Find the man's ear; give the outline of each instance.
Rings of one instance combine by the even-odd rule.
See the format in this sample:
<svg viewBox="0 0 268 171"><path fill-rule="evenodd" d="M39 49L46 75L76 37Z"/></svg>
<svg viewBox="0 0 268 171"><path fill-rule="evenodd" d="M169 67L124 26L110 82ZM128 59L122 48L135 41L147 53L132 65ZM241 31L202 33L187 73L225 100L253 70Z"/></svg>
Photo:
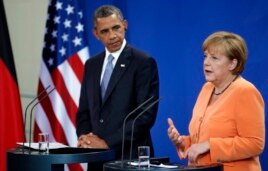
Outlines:
<svg viewBox="0 0 268 171"><path fill-rule="evenodd" d="M128 23L127 20L124 20L123 22L125 32L126 31L128 27Z"/></svg>

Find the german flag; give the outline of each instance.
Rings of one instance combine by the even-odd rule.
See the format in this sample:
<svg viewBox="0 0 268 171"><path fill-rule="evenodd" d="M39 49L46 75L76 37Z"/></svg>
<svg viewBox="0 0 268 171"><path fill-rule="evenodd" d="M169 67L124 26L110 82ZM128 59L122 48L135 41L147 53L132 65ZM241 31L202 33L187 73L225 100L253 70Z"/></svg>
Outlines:
<svg viewBox="0 0 268 171"><path fill-rule="evenodd" d="M1 135L0 142L0 171L6 171L6 154L7 150L16 147L16 142L20 142L24 141L24 132L22 112L21 104L18 86L15 68L12 51L8 30L6 18L4 9L3 0L0 0L0 137Z"/></svg>

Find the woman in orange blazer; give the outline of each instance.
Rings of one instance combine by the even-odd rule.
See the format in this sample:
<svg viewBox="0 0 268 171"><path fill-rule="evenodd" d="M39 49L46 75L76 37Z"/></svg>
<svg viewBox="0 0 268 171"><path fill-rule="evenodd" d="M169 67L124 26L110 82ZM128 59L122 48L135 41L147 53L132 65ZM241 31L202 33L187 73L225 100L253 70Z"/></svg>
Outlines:
<svg viewBox="0 0 268 171"><path fill-rule="evenodd" d="M205 165L215 163L222 163L224 167L224 171L261 171L259 156L263 152L265 141L264 106L264 102L260 93L253 84L246 80L240 75L243 71L247 56L247 48L244 40L237 34L226 32L216 32L209 36L204 42L202 47L204 52L204 59L203 68L206 81L197 99L193 112L192 118L189 125L189 136L181 135L174 125L172 120L168 117L168 136L175 145L180 158L188 158L189 165Z"/></svg>

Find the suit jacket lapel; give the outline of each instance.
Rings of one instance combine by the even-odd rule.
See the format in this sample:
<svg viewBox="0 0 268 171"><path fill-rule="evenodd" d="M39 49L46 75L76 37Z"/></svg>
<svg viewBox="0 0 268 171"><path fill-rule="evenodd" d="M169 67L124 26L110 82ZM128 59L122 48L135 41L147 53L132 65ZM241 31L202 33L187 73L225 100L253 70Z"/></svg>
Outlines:
<svg viewBox="0 0 268 171"><path fill-rule="evenodd" d="M116 85L119 81L121 77L126 70L129 66L132 58L131 54L131 50L129 46L127 45L120 55L114 69L109 82L104 99L102 104L104 104L107 99L110 95L112 91Z"/></svg>
<svg viewBox="0 0 268 171"><path fill-rule="evenodd" d="M94 98L98 103L101 107L102 102L101 95L100 80L101 78L102 68L105 56L105 53L103 53L99 56L101 56L99 59L99 60L96 65L97 66L93 66L96 68L93 74L96 76L93 76L94 80L93 79L94 83L93 86L94 86L93 90L97 91L95 92L94 93Z"/></svg>

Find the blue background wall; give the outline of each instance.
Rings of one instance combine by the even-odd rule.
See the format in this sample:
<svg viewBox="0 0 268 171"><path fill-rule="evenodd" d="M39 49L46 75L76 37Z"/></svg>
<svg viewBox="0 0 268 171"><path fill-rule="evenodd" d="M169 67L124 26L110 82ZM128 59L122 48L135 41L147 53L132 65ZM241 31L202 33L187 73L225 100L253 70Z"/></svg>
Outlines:
<svg viewBox="0 0 268 171"><path fill-rule="evenodd" d="M204 82L204 78L202 69L203 55L201 48L202 43L207 36L213 32L223 30L234 32L239 34L246 40L249 51L249 56L243 76L254 84L259 89L263 96L266 103L268 103L268 7L268 1L250 0L226 0L222 1L208 0L196 1L198 0L110 0L80 0L85 11L84 16L87 22L86 28L90 45L90 54L92 56L101 51L104 47L92 36L92 16L94 9L103 4L113 4L119 7L123 12L125 17L129 23L129 27L127 31L127 41L134 46L150 53L156 60L158 64L161 84L160 93L162 97L160 104L157 120L152 130L153 138L157 156L169 156L173 162L185 162L178 159L175 149L167 137L167 117L173 118L177 127L182 134L188 134L188 124L192 113L192 109L199 91ZM261 161L263 170L268 170L268 155L267 149L265 149L261 156Z"/></svg>

